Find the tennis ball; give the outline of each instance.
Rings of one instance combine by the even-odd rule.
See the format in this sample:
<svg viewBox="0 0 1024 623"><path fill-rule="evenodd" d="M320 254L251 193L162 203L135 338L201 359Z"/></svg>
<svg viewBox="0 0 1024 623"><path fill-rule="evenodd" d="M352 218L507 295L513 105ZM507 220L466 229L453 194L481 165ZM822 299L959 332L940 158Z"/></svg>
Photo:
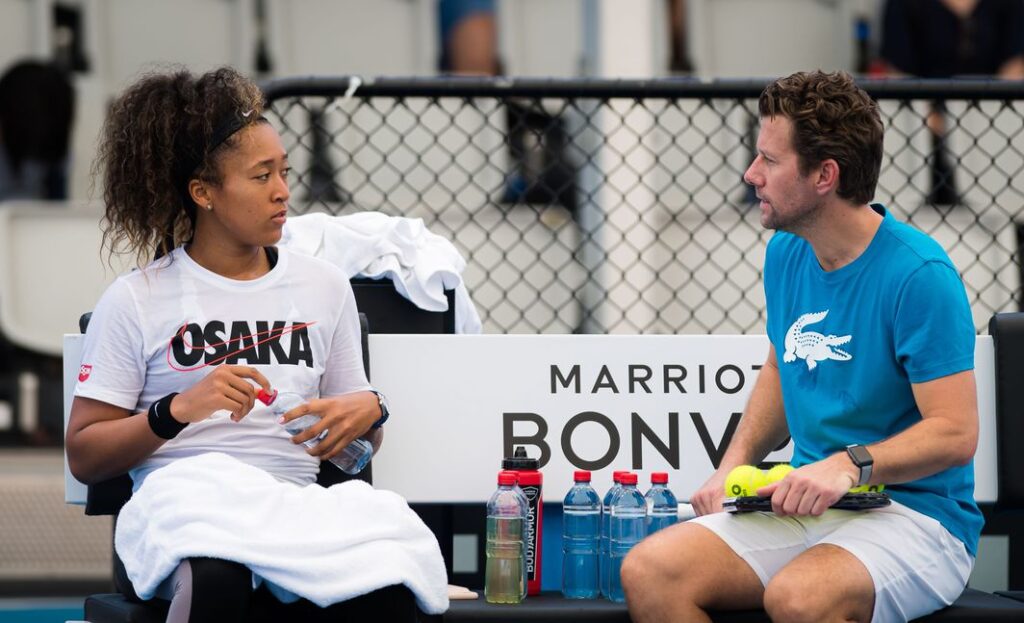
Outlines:
<svg viewBox="0 0 1024 623"><path fill-rule="evenodd" d="M728 475L725 482L725 495L729 497L756 496L756 490L766 484L764 472L754 466L748 465L742 465L734 468Z"/></svg>
<svg viewBox="0 0 1024 623"><path fill-rule="evenodd" d="M879 484L877 485L865 485L854 487L849 490L849 493L861 493L872 492L879 493L885 490L885 484Z"/></svg>
<svg viewBox="0 0 1024 623"><path fill-rule="evenodd" d="M779 464L774 466L767 472L766 479L766 483L769 484L781 481L790 472L795 469L789 464Z"/></svg>

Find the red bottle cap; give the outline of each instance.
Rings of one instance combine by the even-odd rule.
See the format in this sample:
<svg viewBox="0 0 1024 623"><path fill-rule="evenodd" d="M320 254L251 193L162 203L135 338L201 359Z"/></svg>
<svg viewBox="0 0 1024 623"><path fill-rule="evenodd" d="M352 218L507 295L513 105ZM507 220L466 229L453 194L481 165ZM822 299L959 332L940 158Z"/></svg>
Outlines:
<svg viewBox="0 0 1024 623"><path fill-rule="evenodd" d="M614 471L613 474L613 482L617 483L621 483L621 477L626 474L630 472L627 471Z"/></svg>
<svg viewBox="0 0 1024 623"><path fill-rule="evenodd" d="M270 393L267 392L261 387L257 394L256 398L265 405L269 405L274 402L279 392L275 389Z"/></svg>
<svg viewBox="0 0 1024 623"><path fill-rule="evenodd" d="M504 486L511 486L517 484L518 477L516 473L511 471L501 471L498 475L498 484Z"/></svg>
<svg viewBox="0 0 1024 623"><path fill-rule="evenodd" d="M653 472L651 475L651 484L668 484L668 472Z"/></svg>
<svg viewBox="0 0 1024 623"><path fill-rule="evenodd" d="M591 472L583 470L578 470L574 472L574 482L591 482Z"/></svg>
<svg viewBox="0 0 1024 623"><path fill-rule="evenodd" d="M624 473L621 477L621 484L626 485L637 485L637 475L634 473Z"/></svg>

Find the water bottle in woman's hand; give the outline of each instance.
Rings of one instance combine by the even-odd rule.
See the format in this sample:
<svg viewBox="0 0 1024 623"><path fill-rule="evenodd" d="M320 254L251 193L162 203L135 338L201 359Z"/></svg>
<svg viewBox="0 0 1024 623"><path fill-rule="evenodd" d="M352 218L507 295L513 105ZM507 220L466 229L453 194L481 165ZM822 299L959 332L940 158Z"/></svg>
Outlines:
<svg viewBox="0 0 1024 623"><path fill-rule="evenodd" d="M340 453L328 460L346 473L352 475L356 474L363 470L372 458L373 449L371 443L364 439L358 437L345 447ZM309 401L299 394L291 392L278 392L268 393L261 389L257 395L257 399L270 407L275 417L279 418L284 414ZM315 424L320 420L320 416L313 414L307 414L281 424L289 434L293 436L302 432ZM328 433L326 429L318 435L302 443L308 447L315 447Z"/></svg>

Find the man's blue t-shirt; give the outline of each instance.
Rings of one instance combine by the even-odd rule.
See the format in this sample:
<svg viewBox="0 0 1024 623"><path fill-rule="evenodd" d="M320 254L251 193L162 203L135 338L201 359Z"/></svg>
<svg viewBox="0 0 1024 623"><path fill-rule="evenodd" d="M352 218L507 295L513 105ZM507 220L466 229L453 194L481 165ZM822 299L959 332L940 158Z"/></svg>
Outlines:
<svg viewBox="0 0 1024 623"><path fill-rule="evenodd" d="M930 237L890 216L882 205L871 206L885 217L867 249L852 263L827 273L821 268L810 244L794 234L776 232L767 247L764 271L768 335L775 348L788 427L794 442L793 466L803 466L844 450L848 444L869 444L892 436L922 420L910 386L974 368L975 331L965 291L956 269L942 248ZM886 486L893 499L942 523L975 556L983 518L974 500L973 461L965 466L953 467L922 479Z"/></svg>

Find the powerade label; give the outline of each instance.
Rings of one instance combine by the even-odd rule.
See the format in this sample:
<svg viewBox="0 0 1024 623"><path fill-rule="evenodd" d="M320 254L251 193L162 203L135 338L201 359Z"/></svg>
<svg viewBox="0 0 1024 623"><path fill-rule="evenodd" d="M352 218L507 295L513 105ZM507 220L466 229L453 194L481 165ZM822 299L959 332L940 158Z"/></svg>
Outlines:
<svg viewBox="0 0 1024 623"><path fill-rule="evenodd" d="M537 571L536 564L537 542L537 512L539 501L541 498L541 487L537 485L520 485L528 501L527 534L526 566L527 574L527 580L531 581L536 579Z"/></svg>

